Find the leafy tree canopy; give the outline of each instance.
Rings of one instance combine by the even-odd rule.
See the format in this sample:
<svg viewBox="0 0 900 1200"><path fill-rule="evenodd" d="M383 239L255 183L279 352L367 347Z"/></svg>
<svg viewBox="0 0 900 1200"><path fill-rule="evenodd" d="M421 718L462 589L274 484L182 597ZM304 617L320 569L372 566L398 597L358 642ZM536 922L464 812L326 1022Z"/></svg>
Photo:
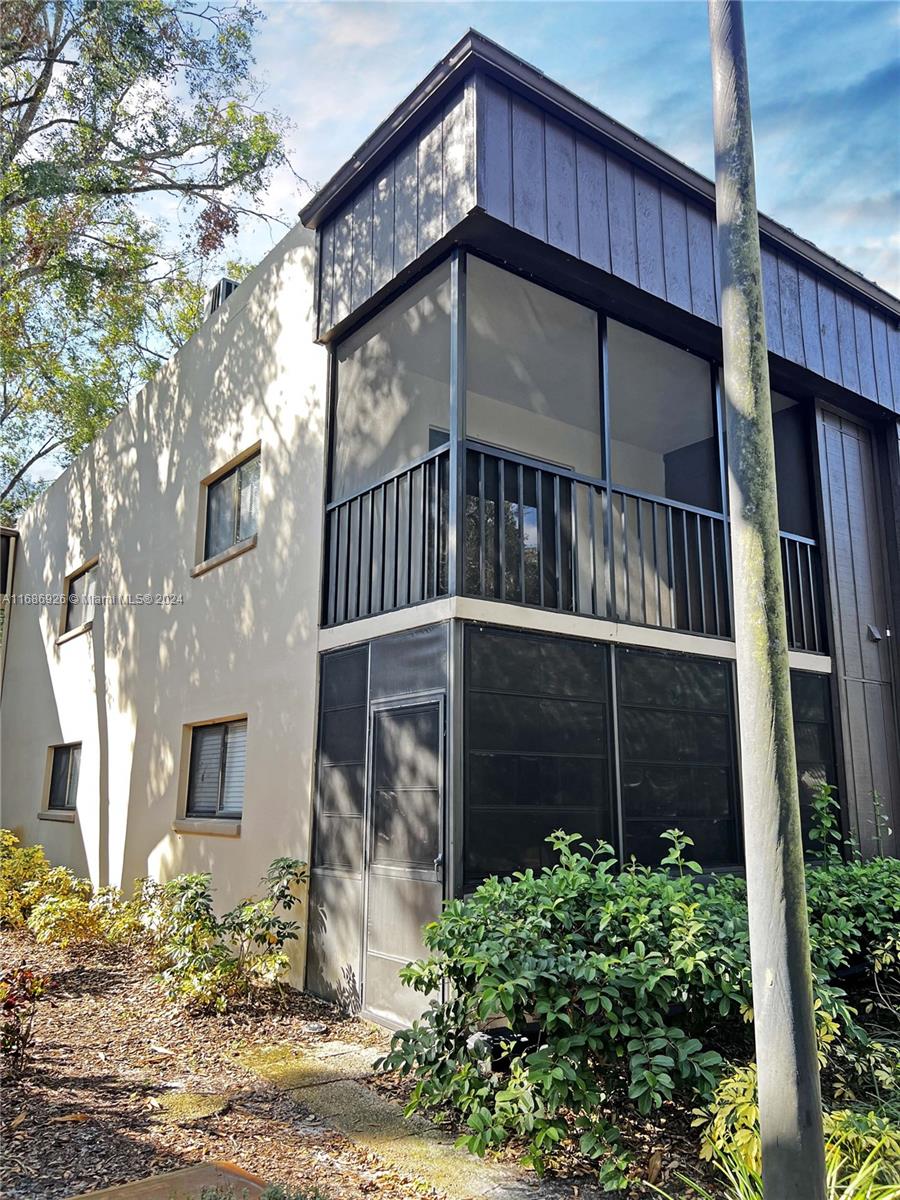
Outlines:
<svg viewBox="0 0 900 1200"><path fill-rule="evenodd" d="M3 389L0 411L0 513L8 521L21 509L52 462L66 462L96 436L132 392L195 329L202 315L204 273L246 216L256 215L274 169L286 163L283 118L257 106L258 87L251 75L253 34L261 14L246 0L4 0L0 40L0 173L0 253L3 262L0 319ZM177 215L171 224L160 217L174 207Z"/></svg>

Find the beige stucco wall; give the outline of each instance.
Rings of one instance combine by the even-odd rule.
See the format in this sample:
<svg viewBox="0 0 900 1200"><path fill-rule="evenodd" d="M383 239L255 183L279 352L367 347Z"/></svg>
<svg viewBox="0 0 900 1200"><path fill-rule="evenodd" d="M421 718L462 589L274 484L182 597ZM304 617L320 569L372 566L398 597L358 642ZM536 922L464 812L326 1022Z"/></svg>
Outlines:
<svg viewBox="0 0 900 1200"><path fill-rule="evenodd" d="M317 616L320 578L326 352L314 343L312 236L299 227L290 233L100 437L35 503L21 521L15 580L16 595L62 592L65 575L99 553L98 594L174 594L184 599L173 606L112 605L94 609L93 630L57 645L61 609L56 605L17 605L12 609L0 719L1 820L28 841L43 843L50 857L95 880L127 886L137 876L167 877L182 871L211 870L221 905L249 893L274 855L308 856L315 725ZM239 838L173 831L183 784L185 724L246 713L248 720L245 804ZM201 479L258 441L262 444L258 546L194 579L190 576L197 557ZM78 740L83 747L75 823L38 819L46 800L48 746Z"/></svg>

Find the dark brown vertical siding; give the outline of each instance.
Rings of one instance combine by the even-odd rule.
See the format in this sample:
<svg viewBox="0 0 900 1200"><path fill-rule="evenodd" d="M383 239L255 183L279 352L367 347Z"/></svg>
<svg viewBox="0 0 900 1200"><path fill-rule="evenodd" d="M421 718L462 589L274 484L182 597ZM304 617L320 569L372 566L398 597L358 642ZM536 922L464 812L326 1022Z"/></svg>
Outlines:
<svg viewBox="0 0 900 1200"><path fill-rule="evenodd" d="M820 279L817 285L821 343L823 352L824 374L827 379L837 383L842 383L841 361L838 334L835 291Z"/></svg>
<svg viewBox="0 0 900 1200"><path fill-rule="evenodd" d="M692 307L695 314L712 323L718 321L715 260L713 251L715 230L713 216L689 202L686 206L688 246L691 276Z"/></svg>
<svg viewBox="0 0 900 1200"><path fill-rule="evenodd" d="M330 328L333 324L334 256L334 223L329 223L319 232L318 239L319 252L318 273L319 284L318 289L319 304L318 319L320 329Z"/></svg>
<svg viewBox="0 0 900 1200"><path fill-rule="evenodd" d="M634 204L634 175L630 164L607 154L607 173L610 243L612 273L636 285L639 281L637 257L636 224Z"/></svg>
<svg viewBox="0 0 900 1200"><path fill-rule="evenodd" d="M599 147L579 136L576 141L577 177L577 198L579 249L581 259L608 272L610 268L610 257L606 157Z"/></svg>
<svg viewBox="0 0 900 1200"><path fill-rule="evenodd" d="M859 387L859 376L853 307L852 301L845 293L835 292L835 300L842 383L856 392Z"/></svg>
<svg viewBox="0 0 900 1200"><path fill-rule="evenodd" d="M512 224L512 187L511 100L508 90L488 79L479 78L477 89L477 133L476 142L477 180L477 204L502 221Z"/></svg>
<svg viewBox="0 0 900 1200"><path fill-rule="evenodd" d="M572 255L579 255L578 223L578 196L575 141L573 130L561 123L548 118L546 124L546 173L548 240L551 244Z"/></svg>
<svg viewBox="0 0 900 1200"><path fill-rule="evenodd" d="M342 320L351 312L352 264L352 209L344 212L335 222L334 243L334 253L333 310L332 317L335 322Z"/></svg>
<svg viewBox="0 0 900 1200"><path fill-rule="evenodd" d="M805 358L802 331L798 272L796 266L785 258L778 258L778 280L783 348L783 356L793 362L803 362Z"/></svg>
<svg viewBox="0 0 900 1200"><path fill-rule="evenodd" d="M676 190L654 175L486 75L475 74L359 190L354 198L321 228L320 333L328 331L463 220L476 206L491 216L618 277L714 325L720 320L715 215L711 207ZM864 299L764 236L762 247L763 290L769 348L773 353L900 413L900 337L895 316Z"/></svg>
<svg viewBox="0 0 900 1200"><path fill-rule="evenodd" d="M888 330L885 321L874 311L871 315L874 366L878 399L881 404L888 408L895 407L895 411L900 411L893 403L893 394L891 384L888 342Z"/></svg>
<svg viewBox="0 0 900 1200"><path fill-rule="evenodd" d="M891 619L872 437L868 430L827 410L819 413L819 443L827 551L834 630L834 668L837 675L850 815L864 853L877 850L874 799L876 792L889 811L900 801L900 765L898 761L897 728L889 641L885 635Z"/></svg>
<svg viewBox="0 0 900 1200"><path fill-rule="evenodd" d="M464 92L459 102L445 106L443 114L441 163L442 167L442 232L446 232L460 222L472 208L474 201L474 147L475 143L474 104L471 88Z"/></svg>
<svg viewBox="0 0 900 1200"><path fill-rule="evenodd" d="M639 278L640 286L658 297L666 298L666 290L662 234L660 189L655 180L638 174L635 179L635 201Z"/></svg>
<svg viewBox="0 0 900 1200"><path fill-rule="evenodd" d="M888 327L888 340L889 360L895 411L900 413L900 328L896 324Z"/></svg>
<svg viewBox="0 0 900 1200"><path fill-rule="evenodd" d="M761 252L761 262L767 343L770 351L782 355L784 351L784 342L782 334L782 322L779 295L778 262L773 253L764 248Z"/></svg>
<svg viewBox="0 0 900 1200"><path fill-rule="evenodd" d="M417 180L418 200L417 254L441 238L442 230L443 208L443 169L442 114L438 114L420 136L418 146Z"/></svg>
<svg viewBox="0 0 900 1200"><path fill-rule="evenodd" d="M580 133L567 133L563 125L496 81L479 78L478 203L491 214L714 324L720 320L714 212L666 187L650 174ZM767 331L770 351L896 410L899 380L890 376L889 327L867 303L852 300L849 293L764 239L762 261ZM575 145L574 184L570 150Z"/></svg>
<svg viewBox="0 0 900 1200"><path fill-rule="evenodd" d="M474 81L467 81L397 152L360 186L353 198L320 228L321 257L319 267L319 332L324 335L414 261L467 215L476 202Z"/></svg>
<svg viewBox="0 0 900 1200"><path fill-rule="evenodd" d="M798 274L799 295L803 352L803 360L809 368L819 374L823 374L823 358L816 279L809 273L801 269Z"/></svg>
<svg viewBox="0 0 900 1200"><path fill-rule="evenodd" d="M544 118L540 109L524 101L514 100L511 115L513 223L516 227L537 238L547 240L547 195L544 150Z"/></svg>
<svg viewBox="0 0 900 1200"><path fill-rule="evenodd" d="M373 225L373 185L371 181L359 195L353 206L352 219L352 254L351 305L354 310L372 294Z"/></svg>
<svg viewBox="0 0 900 1200"><path fill-rule="evenodd" d="M661 194L661 211L666 297L673 304L690 311L692 306L691 293L691 275L687 234L687 218L685 201L677 194L663 187Z"/></svg>
<svg viewBox="0 0 900 1200"><path fill-rule="evenodd" d="M861 393L872 400L878 399L875 371L871 322L868 308L854 302L853 306L858 368Z"/></svg>
<svg viewBox="0 0 900 1200"><path fill-rule="evenodd" d="M417 140L402 149L396 158L394 179L395 189L395 228L394 271L398 272L414 261L417 253L418 207L418 144Z"/></svg>
<svg viewBox="0 0 900 1200"><path fill-rule="evenodd" d="M372 284L372 291L376 291L390 281L394 273L395 222L394 215L394 163L392 159L375 177L373 192Z"/></svg>

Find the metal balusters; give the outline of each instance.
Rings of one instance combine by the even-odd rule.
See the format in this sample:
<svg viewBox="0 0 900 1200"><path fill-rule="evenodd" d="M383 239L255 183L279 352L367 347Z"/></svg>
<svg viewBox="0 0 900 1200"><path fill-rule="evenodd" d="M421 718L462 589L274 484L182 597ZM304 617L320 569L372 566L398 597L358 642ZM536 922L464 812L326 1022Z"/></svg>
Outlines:
<svg viewBox="0 0 900 1200"><path fill-rule="evenodd" d="M727 526L723 515L623 489L530 459L471 444L466 446L466 507L461 517L466 563L464 589L469 595L721 637L731 636L730 599L727 577ZM331 626L447 594L449 451L443 447L358 493L327 507L323 619ZM795 650L826 652L820 556L814 540L782 533L782 552L789 644Z"/></svg>

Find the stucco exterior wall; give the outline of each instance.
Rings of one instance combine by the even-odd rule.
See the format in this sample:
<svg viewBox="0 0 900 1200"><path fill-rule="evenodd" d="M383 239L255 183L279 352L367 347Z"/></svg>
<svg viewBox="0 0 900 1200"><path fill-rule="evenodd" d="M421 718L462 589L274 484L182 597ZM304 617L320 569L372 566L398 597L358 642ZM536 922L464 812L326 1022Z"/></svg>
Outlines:
<svg viewBox="0 0 900 1200"><path fill-rule="evenodd" d="M16 604L12 610L0 720L1 820L29 842L43 842L49 856L96 881L129 886L132 878L210 869L223 907L253 890L272 857L289 854L308 859L315 732L317 628L324 459L326 351L314 343L314 240L298 225L99 437L31 508L21 521L15 580L15 594L61 593L66 575L99 554L98 594L111 597L168 594L181 598L173 605L108 604L94 609L93 629L58 645L60 606ZM245 714L248 719L245 801L239 837L173 831L185 787L188 746L185 724ZM202 479L257 442L262 443L258 543L249 551L194 578ZM83 743L75 822L40 819L46 805L48 746L69 740Z"/></svg>

